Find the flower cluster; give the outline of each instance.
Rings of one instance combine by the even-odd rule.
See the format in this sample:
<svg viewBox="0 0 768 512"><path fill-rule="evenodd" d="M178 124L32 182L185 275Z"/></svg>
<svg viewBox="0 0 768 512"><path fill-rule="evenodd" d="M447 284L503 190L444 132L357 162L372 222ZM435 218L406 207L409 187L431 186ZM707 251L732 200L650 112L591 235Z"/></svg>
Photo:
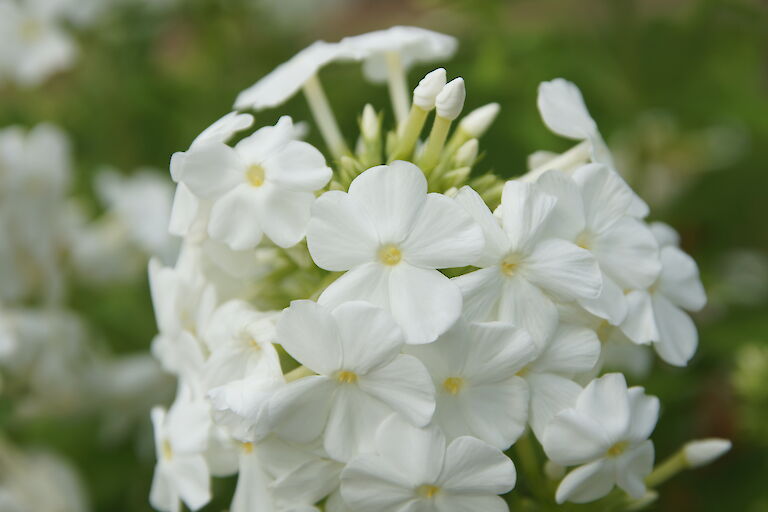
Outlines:
<svg viewBox="0 0 768 512"><path fill-rule="evenodd" d="M195 511L211 500L210 476L239 475L231 510L326 511L508 510L503 495L515 488L516 474L509 447L539 440L551 468L577 466L561 479L552 500L582 503L607 497L632 507L666 476L653 472L654 448L649 438L658 420L659 401L605 368L632 367L637 353L651 347L669 364L684 367L695 353L698 335L688 312L702 308L706 299L695 262L678 247L677 235L668 225L647 223L648 208L620 176L577 87L561 78L540 85L538 103L544 123L555 133L579 143L565 154L534 153L528 172L512 181L474 172L481 138L499 112L497 103L483 106L458 120L465 104L465 82L440 68L425 75L409 98L405 73L411 64L448 58L457 47L454 38L414 27L396 27L332 42L316 42L238 96L235 111L222 117L171 159L171 175L177 186L169 230L184 239L178 262L169 268L154 260L148 269L159 332L152 349L166 370L178 376L178 396L168 411L158 406L153 413L158 461L150 501L158 510L178 511L180 500ZM360 135L351 147L340 130L317 74L333 61L360 61L369 80L388 82L394 120L391 130L384 130L384 113L367 104L360 118ZM328 151L327 155L301 139L307 127L282 116L275 125L252 129L254 111L278 106L302 89ZM531 450L518 450L530 491L541 468L531 467ZM694 466L690 455L682 454L677 468ZM431 130L421 136L433 111Z"/></svg>

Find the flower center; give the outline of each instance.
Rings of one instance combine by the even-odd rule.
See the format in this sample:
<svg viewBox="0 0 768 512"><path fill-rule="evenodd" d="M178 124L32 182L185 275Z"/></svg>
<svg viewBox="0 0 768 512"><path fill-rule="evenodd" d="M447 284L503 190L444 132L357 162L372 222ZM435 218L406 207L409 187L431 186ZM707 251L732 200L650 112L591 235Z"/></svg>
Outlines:
<svg viewBox="0 0 768 512"><path fill-rule="evenodd" d="M255 338L249 337L247 343L249 348L254 349L252 350L257 351L261 350L261 346Z"/></svg>
<svg viewBox="0 0 768 512"><path fill-rule="evenodd" d="M464 385L464 379L460 377L448 377L443 383L443 387L449 394L456 395L460 392Z"/></svg>
<svg viewBox="0 0 768 512"><path fill-rule="evenodd" d="M520 377L524 377L529 373L531 369L530 365L526 365L518 371L515 375Z"/></svg>
<svg viewBox="0 0 768 512"><path fill-rule="evenodd" d="M265 180L265 172L263 166L256 164L254 164L249 166L245 173L248 181L253 187L258 187L262 186Z"/></svg>
<svg viewBox="0 0 768 512"><path fill-rule="evenodd" d="M519 266L520 260L519 256L516 254L509 254L501 261L500 266L501 272L508 277L512 277L517 271Z"/></svg>
<svg viewBox="0 0 768 512"><path fill-rule="evenodd" d="M593 242L593 235L587 231L582 231L577 237L575 241L576 245L586 250L590 250Z"/></svg>
<svg viewBox="0 0 768 512"><path fill-rule="evenodd" d="M352 384L357 382L358 378L357 374L353 372L345 370L342 370L337 373L336 377L338 381L343 384Z"/></svg>
<svg viewBox="0 0 768 512"><path fill-rule="evenodd" d="M173 451L170 442L166 439L162 441L162 454L164 459L168 460L172 459L173 455Z"/></svg>
<svg viewBox="0 0 768 512"><path fill-rule="evenodd" d="M40 23L33 19L28 19L22 23L20 28L21 36L24 41L31 42L37 40L42 32Z"/></svg>
<svg viewBox="0 0 768 512"><path fill-rule="evenodd" d="M432 499L440 491L440 487L430 484L425 484L420 486L417 490L417 494L422 497L428 499Z"/></svg>
<svg viewBox="0 0 768 512"><path fill-rule="evenodd" d="M402 252L396 245L392 244L388 244L381 247L378 252L378 257L381 262L385 265L389 266L393 266L399 264L402 259Z"/></svg>
<svg viewBox="0 0 768 512"><path fill-rule="evenodd" d="M625 441L621 441L616 443L607 450L606 455L610 457L616 457L620 455L625 451L629 444L629 442Z"/></svg>
<svg viewBox="0 0 768 512"><path fill-rule="evenodd" d="M254 449L254 447L253 443L249 442L243 442L241 446L244 452L248 454L252 453Z"/></svg>

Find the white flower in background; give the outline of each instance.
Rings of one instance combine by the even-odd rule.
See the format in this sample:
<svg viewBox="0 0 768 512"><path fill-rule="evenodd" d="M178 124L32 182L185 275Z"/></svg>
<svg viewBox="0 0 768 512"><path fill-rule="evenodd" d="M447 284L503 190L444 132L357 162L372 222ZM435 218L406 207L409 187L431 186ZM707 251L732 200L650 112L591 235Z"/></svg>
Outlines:
<svg viewBox="0 0 768 512"><path fill-rule="evenodd" d="M147 255L160 258L164 263L171 263L178 253L178 241L170 236L168 228L171 211L173 192L171 185L157 171L149 169L140 169L129 176L123 176L113 170L105 169L97 174L95 184L97 192L110 214L114 216L122 229L126 231L129 239Z"/></svg>
<svg viewBox="0 0 768 512"><path fill-rule="evenodd" d="M619 325L625 318L628 310L623 290L646 288L654 282L660 270L658 258L658 245L653 235L643 222L628 215L633 199L631 190L615 172L600 164L589 164L578 168L569 176L557 171L548 171L536 180L536 186L544 192L557 198L548 227L551 236L568 240L591 252L597 261L602 272L602 288L600 297L579 299L579 303L591 313L609 320L612 325Z"/></svg>
<svg viewBox="0 0 768 512"><path fill-rule="evenodd" d="M304 237L311 207L315 199L314 192L324 187L330 179L332 172L326 165L324 156L309 143L293 140L295 134L291 118L283 116L274 127L264 127L237 143L234 148L220 142L206 142L186 153L179 175L179 181L185 184L191 192L199 197L213 200L208 227L208 232L212 238L225 242L234 250L252 249L260 242L264 234L278 246L289 247L296 244Z"/></svg>
<svg viewBox="0 0 768 512"><path fill-rule="evenodd" d="M587 251L566 240L548 238L547 224L558 199L536 189L534 185L511 180L504 187L501 205L498 210L499 217L493 215L478 194L468 187L461 188L456 199L482 227L486 241L485 248L481 255L470 262L480 269L453 279L461 290L464 298L464 316L473 320L495 320L508 321L529 331L533 338L543 340L550 336L557 324L557 311L553 299L566 301L599 297L601 289L600 270L593 256Z"/></svg>
<svg viewBox="0 0 768 512"><path fill-rule="evenodd" d="M437 427L415 428L393 415L379 427L376 437L375 452L353 458L342 473L341 495L351 510L364 510L372 512L401 512L421 510L440 512L454 512L470 510L489 512L508 511L507 503L496 495L508 492L515 486L516 473L513 463L498 449L470 436L462 436L449 443Z"/></svg>
<svg viewBox="0 0 768 512"><path fill-rule="evenodd" d="M698 268L694 260L675 245L668 244L660 247L661 271L657 281L646 290L634 290L627 295L630 313L621 327L627 336L635 342L644 343L652 342L654 347L663 360L675 366L685 366L696 351L698 343L698 336L695 324L686 311L697 311L704 307L706 300L706 295L699 276ZM675 238L668 236L670 230L657 227L653 232L659 235L659 243L668 243Z"/></svg>
<svg viewBox="0 0 768 512"><path fill-rule="evenodd" d="M557 489L556 499L559 504L568 501L579 503L590 502L605 496L616 484L635 499L641 498L646 490L644 479L652 470L654 458L653 444L648 439L657 422L659 407L658 398L645 395L643 387L633 387L628 389L623 374L608 374L591 382L579 396L573 408L563 410L554 417L544 433L543 446L548 457L556 463L566 466L581 465L566 475Z"/></svg>
<svg viewBox="0 0 768 512"><path fill-rule="evenodd" d="M334 271L348 271L325 290L319 299L322 304L337 305L349 300L365 300L390 311L405 333L407 342L416 344L432 342L453 324L461 313L462 301L459 289L447 278L435 269L464 266L475 260L483 245L481 230L455 201L445 196L427 192L426 179L417 166L406 162L397 161L389 165L378 166L365 171L352 182L348 193L337 191L326 192L315 203L307 235L310 254L319 267Z"/></svg>
<svg viewBox="0 0 768 512"><path fill-rule="evenodd" d="M77 53L77 49L71 36L64 31L61 26L62 16L57 2L46 0L0 0L0 81L9 80L26 87L38 85L56 72L69 68L73 63Z"/></svg>
<svg viewBox="0 0 768 512"><path fill-rule="evenodd" d="M531 361L535 353L535 347L527 333L507 323L495 322L467 324L460 320L456 325L432 344L408 347L408 353L417 356L428 369L435 385L437 405L434 421L449 440L465 435L472 435L500 449L507 449L522 433L526 425L529 399L527 387L524 380L516 374Z"/></svg>
<svg viewBox="0 0 768 512"><path fill-rule="evenodd" d="M210 424L210 416L207 403L203 401L191 401L188 395L182 392L168 412L159 406L152 410L152 419L155 435L155 445L157 460L150 496L150 501L153 507L164 512L179 512L181 508L180 500L192 510L197 510L210 501L210 473L203 454L207 446Z"/></svg>
<svg viewBox="0 0 768 512"><path fill-rule="evenodd" d="M298 442L308 442L323 434L326 451L337 460L347 460L371 441L377 425L394 409L415 425L423 426L431 420L435 408L433 384L421 361L412 356L400 354L403 341L402 332L384 310L360 301L347 302L332 310L310 301L295 301L283 313L278 324L278 341L291 356L318 375L304 377L288 384L274 394L269 406L270 420L276 434L285 439Z"/></svg>

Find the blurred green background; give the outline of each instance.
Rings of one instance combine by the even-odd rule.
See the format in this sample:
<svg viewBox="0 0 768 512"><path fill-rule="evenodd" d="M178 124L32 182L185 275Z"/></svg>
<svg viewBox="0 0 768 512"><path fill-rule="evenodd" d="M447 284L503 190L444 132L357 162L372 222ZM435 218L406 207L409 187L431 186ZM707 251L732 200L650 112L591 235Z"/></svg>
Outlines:
<svg viewBox="0 0 768 512"><path fill-rule="evenodd" d="M674 369L657 362L645 385L662 399L663 410L654 438L660 459L693 437L719 436L734 439L733 451L714 465L687 473L664 486L656 511L768 511L768 164L768 14L764 2L741 0L509 0L408 0L224 1L180 0L147 7L153 2L125 2L109 10L96 25L75 31L82 52L74 68L29 91L0 85L0 126L54 121L72 136L77 173L75 193L91 198L91 208L98 209L90 182L98 167L106 163L127 172L144 165L166 170L171 152L184 150L202 129L229 110L237 93L315 39L331 40L397 24L419 25L458 36L461 50L446 66L449 75L466 78L468 109L496 100L503 106L499 119L481 143L486 156L478 168L510 177L525 172L527 155L538 149L565 151L569 143L550 134L541 123L536 108L537 83L562 75L580 86L592 113L630 181L652 205L652 220L665 220L681 232L683 247L699 262L711 302L696 318L700 328L700 350L687 369ZM23 444L48 444L74 461L84 476L96 511L145 511L154 457L149 453L137 454L132 440L116 446L96 442L97 418L72 418L8 426L7 436ZM144 282L106 289L74 289L71 301L118 352L146 351L155 329L147 287ZM333 65L320 75L345 133L355 133L356 118L366 101L381 109L388 105L385 88L363 83L359 65ZM302 97L297 97L282 110L259 113L257 124L273 123L282 112L310 120ZM225 490L205 510L225 509L229 495ZM416 68L409 77L413 83L429 68ZM218 481L223 490L233 482Z"/></svg>

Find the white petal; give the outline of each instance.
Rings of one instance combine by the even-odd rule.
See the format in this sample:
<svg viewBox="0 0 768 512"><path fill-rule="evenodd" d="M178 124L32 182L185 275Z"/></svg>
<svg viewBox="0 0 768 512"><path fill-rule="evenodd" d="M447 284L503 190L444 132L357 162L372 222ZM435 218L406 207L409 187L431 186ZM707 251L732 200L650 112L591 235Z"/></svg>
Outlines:
<svg viewBox="0 0 768 512"><path fill-rule="evenodd" d="M504 282L498 265L473 271L452 279L461 291L463 299L463 315L467 320L485 321L498 319L498 308L502 293Z"/></svg>
<svg viewBox="0 0 768 512"><path fill-rule="evenodd" d="M239 472L230 512L249 512L255 510L271 511L274 506L273 498L269 488L269 478L262 467L258 451L240 456Z"/></svg>
<svg viewBox="0 0 768 512"><path fill-rule="evenodd" d="M572 178L559 170L550 170L541 175L536 181L536 188L558 200L547 221L547 235L556 238L561 238L567 240L574 240L584 229L586 224L585 215L585 205L578 185Z"/></svg>
<svg viewBox="0 0 768 512"><path fill-rule="evenodd" d="M374 222L363 207L362 207L347 194L340 191L329 191L320 196L312 207L312 215L307 230L307 243L311 256L318 266L327 270L347 270L355 266L374 260L379 243Z"/></svg>
<svg viewBox="0 0 768 512"><path fill-rule="evenodd" d="M342 367L363 374L387 364L391 362L399 352L404 340L402 332L388 312L367 302L359 301L349 301L335 308L332 314L337 323L342 353Z"/></svg>
<svg viewBox="0 0 768 512"><path fill-rule="evenodd" d="M695 325L689 315L659 294L655 294L652 298L653 309L659 332L659 337L654 346L657 352L667 363L677 366L686 366L689 360L693 357L698 345L698 334Z"/></svg>
<svg viewBox="0 0 768 512"><path fill-rule="evenodd" d="M512 377L496 384L474 385L470 379L465 388L461 390L457 396L461 404L465 418L470 430L467 434L471 434L497 448L505 450L518 439L525 429L528 419L528 408L529 398L528 387L524 380L519 377Z"/></svg>
<svg viewBox="0 0 768 512"><path fill-rule="evenodd" d="M302 141L290 141L277 153L267 158L264 163L267 179L283 187L298 191L313 192L325 186L332 176L332 170L326 164L324 156L314 146Z"/></svg>
<svg viewBox="0 0 768 512"><path fill-rule="evenodd" d="M401 161L396 161L389 165L381 165L366 170L353 180L349 188L349 195L366 210L375 224L379 239L382 244L394 243L399 244L403 242L413 226L426 200L427 186L426 178L420 169L412 163Z"/></svg>
<svg viewBox="0 0 768 512"><path fill-rule="evenodd" d="M580 91L574 84L561 78L546 82L542 82L539 86L537 102L540 113L544 122L550 130L559 135L572 139L583 140L588 138L597 131L596 125L588 111Z"/></svg>
<svg viewBox="0 0 768 512"><path fill-rule="evenodd" d="M179 495L183 502L193 511L197 510L209 502L211 498L209 472L204 459L201 455L192 457L175 457L171 463L173 468L170 476L176 489L178 489Z"/></svg>
<svg viewBox="0 0 768 512"><path fill-rule="evenodd" d="M579 412L597 422L611 444L624 440L631 425L629 396L624 376L619 373L611 373L591 381L580 395L575 406Z"/></svg>
<svg viewBox="0 0 768 512"><path fill-rule="evenodd" d="M471 378L473 382L490 383L507 380L532 360L536 354L536 348L529 334L524 330L505 322L472 323L467 338L458 340L463 345L467 347L462 366L462 375ZM436 345L438 349L442 350L444 346Z"/></svg>
<svg viewBox="0 0 768 512"><path fill-rule="evenodd" d="M227 143L232 136L239 131L249 128L253 123L254 119L252 115L233 111L223 116L208 127L195 138L190 147L194 147L207 142L214 142Z"/></svg>
<svg viewBox="0 0 768 512"><path fill-rule="evenodd" d="M324 448L332 458L341 461L349 461L355 454L370 452L373 448L377 428L390 412L386 407L354 384L341 384L333 396L333 401L324 436Z"/></svg>
<svg viewBox="0 0 768 512"><path fill-rule="evenodd" d="M292 357L315 372L325 375L329 375L342 368L343 358L342 348L339 339L339 331L336 320L329 309L312 301L306 300L298 300L292 302L289 308L285 309L281 315L277 325L277 340Z"/></svg>
<svg viewBox="0 0 768 512"><path fill-rule="evenodd" d="M309 442L315 439L322 433L327 421L331 403L331 397L336 387L335 383L323 376L308 376L290 383L275 392L269 404L269 420L275 431L284 439L297 442Z"/></svg>
<svg viewBox="0 0 768 512"><path fill-rule="evenodd" d="M668 246L661 249L660 255L662 266L659 281L659 291L674 304L690 311L698 311L706 304L706 295L700 279L697 265L691 257L676 247Z"/></svg>
<svg viewBox="0 0 768 512"><path fill-rule="evenodd" d="M631 340L635 343L642 344L647 344L654 340L659 340L659 332L653 309L651 296L647 291L641 290L631 291L626 297L628 308L627 316L620 327L623 333Z"/></svg>
<svg viewBox="0 0 768 512"><path fill-rule="evenodd" d="M483 249L485 241L480 227L454 200L439 194L428 194L426 201L408 236L402 245L405 260L416 266L431 268L443 268L464 266L476 261Z"/></svg>
<svg viewBox="0 0 768 512"><path fill-rule="evenodd" d="M236 187L216 200L212 208L208 228L209 235L213 238L225 243L233 250L242 250L254 248L260 241L262 237L262 231L260 227L260 215L259 202L263 200L263 192L245 183Z"/></svg>
<svg viewBox="0 0 768 512"><path fill-rule="evenodd" d="M389 280L390 298L390 307L394 317L405 333L407 343L418 344L431 342L451 327L461 314L462 302L461 291L453 282L438 271L418 268L403 262L394 267L390 272Z"/></svg>
<svg viewBox="0 0 768 512"><path fill-rule="evenodd" d="M436 482L444 465L444 460L446 449L446 439L440 430L433 426L422 428L415 427L408 423L396 414L392 414L377 430L376 443L377 451L391 468L395 468L407 479L408 485L413 486L415 482L430 483Z"/></svg>
<svg viewBox="0 0 768 512"><path fill-rule="evenodd" d="M680 246L680 237L676 230L667 224L660 222L653 222L648 225L661 248L668 246Z"/></svg>
<svg viewBox="0 0 768 512"><path fill-rule="evenodd" d="M512 461L498 449L470 436L462 436L451 442L447 449L443 471L441 475L440 482L447 491L454 492L458 494L505 494L514 488L516 481L516 472Z"/></svg>
<svg viewBox="0 0 768 512"><path fill-rule="evenodd" d="M575 465L591 461L604 455L607 450L612 446L612 442L604 435L602 427L596 420L574 409L565 409L554 417L544 431L543 440L543 445L545 452L550 459L562 465Z"/></svg>
<svg viewBox="0 0 768 512"><path fill-rule="evenodd" d="M646 395L644 388L635 386L629 389L630 411L631 419L630 430L628 436L629 441L638 442L648 439L655 427L658 417L660 404L658 397Z"/></svg>
<svg viewBox="0 0 768 512"><path fill-rule="evenodd" d="M514 325L528 331L535 344L540 345L551 336L557 326L558 316L557 309L551 299L544 294L540 289L521 277L513 277L504 279L503 290L498 311L498 320L510 322Z"/></svg>
<svg viewBox="0 0 768 512"><path fill-rule="evenodd" d="M627 213L632 201L632 194L627 184L620 178L616 172L603 165L597 164L589 164L578 169L574 172L574 179L579 185L583 198L586 217L586 224L591 233L602 233Z"/></svg>
<svg viewBox="0 0 768 512"><path fill-rule="evenodd" d="M235 151L240 155L242 161L247 165L261 165L271 156L283 150L283 147L293 139L295 133L292 120L289 116L282 116L274 126L265 126L239 141L234 147Z"/></svg>
<svg viewBox="0 0 768 512"><path fill-rule="evenodd" d="M455 198L456 202L460 204L482 229L485 241L485 246L481 254L476 261L472 263L480 267L485 267L495 264L504 257L509 248L509 241L498 220L491 212L479 194L468 186L464 186L460 189Z"/></svg>
<svg viewBox="0 0 768 512"><path fill-rule="evenodd" d="M163 464L158 464L155 469L151 486L149 500L153 508L165 512L170 512L180 508L179 501L179 497L169 478L167 465Z"/></svg>
<svg viewBox="0 0 768 512"><path fill-rule="evenodd" d="M650 286L657 278L661 269L661 264L659 260L657 242L645 224L638 220L627 216L619 220L609 229L594 239L591 250L599 262L601 269L617 282L623 289L641 289Z"/></svg>
<svg viewBox="0 0 768 512"><path fill-rule="evenodd" d="M591 370L597 362L600 354L601 344L594 331L587 328L561 323L544 350L532 366L532 370L539 372L554 373L566 376L573 376Z"/></svg>
<svg viewBox="0 0 768 512"><path fill-rule="evenodd" d="M575 469L566 475L558 487L556 494L556 501L560 504L569 501L576 503L585 503L594 501L608 494L615 484L615 478L613 462L601 459Z"/></svg>
<svg viewBox="0 0 768 512"><path fill-rule="evenodd" d="M598 298L602 287L600 268L591 253L569 242L562 240L550 239L537 244L530 256L525 261L522 271L527 279L552 295L563 300L571 300L581 298Z"/></svg>
<svg viewBox="0 0 768 512"><path fill-rule="evenodd" d="M530 400L529 422L537 439L543 444L546 428L557 414L565 409L573 406L582 389L578 384L566 378L552 374L529 373L526 377L529 386Z"/></svg>
<svg viewBox="0 0 768 512"><path fill-rule="evenodd" d="M185 184L197 196L203 198L212 198L229 190L244 180L243 174L244 166L234 149L222 143L211 142L199 146L187 152L184 159L182 167L179 171L179 180Z"/></svg>
<svg viewBox="0 0 768 512"><path fill-rule="evenodd" d="M179 236L183 236L187 234L197 216L200 205L200 201L189 189L185 184L181 183L177 186L174 196L169 225L169 232L174 235Z"/></svg>
<svg viewBox="0 0 768 512"><path fill-rule="evenodd" d="M257 205L259 223L264 232L276 245L285 248L295 245L304 238L310 218L311 207L315 200L314 194L310 192L296 191L278 187L268 187L264 185L264 195Z"/></svg>
<svg viewBox="0 0 768 512"><path fill-rule="evenodd" d="M361 375L358 382L361 390L368 394L377 398L402 415L416 426L423 426L430 422L435 409L435 393L432 381L429 374L423 364L413 356L407 355L398 355L391 363L377 368L366 375Z"/></svg>
<svg viewBox="0 0 768 512"><path fill-rule="evenodd" d="M345 510L364 510L372 512L390 512L394 510L398 510L415 497L412 485L408 478L404 476L400 467L388 465L382 461L381 457L371 454L357 456L348 463L341 476L341 494L346 504Z"/></svg>
<svg viewBox="0 0 768 512"><path fill-rule="evenodd" d="M597 298L583 298L579 300L579 304L590 313L594 315L607 320L612 325L620 325L625 319L628 313L628 309L627 300L621 288L608 276L604 273L601 274L602 286L600 294Z"/></svg>
<svg viewBox="0 0 768 512"><path fill-rule="evenodd" d="M635 499L640 499L645 494L646 488L644 480L651 472L653 468L654 456L654 447L651 441L645 441L630 451L627 452L617 459L616 477L618 486L620 487Z"/></svg>
<svg viewBox="0 0 768 512"><path fill-rule="evenodd" d="M535 184L526 183L518 181L508 181L504 187L502 195L501 212L504 231L507 233L512 251L527 252L537 240L540 233L556 204L557 199L536 189Z"/></svg>

